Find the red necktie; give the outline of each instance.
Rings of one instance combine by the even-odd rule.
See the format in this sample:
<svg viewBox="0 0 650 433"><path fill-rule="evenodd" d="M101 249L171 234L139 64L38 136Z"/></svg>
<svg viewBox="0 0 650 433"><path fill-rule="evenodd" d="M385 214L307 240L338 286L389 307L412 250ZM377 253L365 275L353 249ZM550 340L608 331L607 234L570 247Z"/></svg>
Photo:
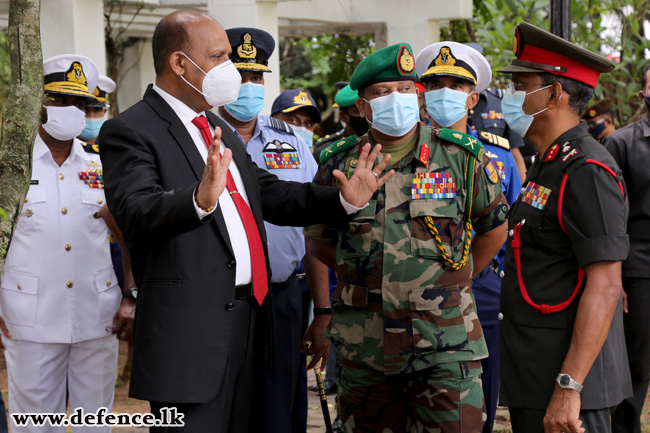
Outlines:
<svg viewBox="0 0 650 433"><path fill-rule="evenodd" d="M227 171L227 188L234 203L238 211L246 232L251 257L253 294L257 301L261 305L268 291L268 282L265 256L260 234L254 217L250 208L237 189L235 182L229 170ZM207 146L209 148L213 138L211 129L205 116L200 116L193 119L192 123L198 127Z"/></svg>

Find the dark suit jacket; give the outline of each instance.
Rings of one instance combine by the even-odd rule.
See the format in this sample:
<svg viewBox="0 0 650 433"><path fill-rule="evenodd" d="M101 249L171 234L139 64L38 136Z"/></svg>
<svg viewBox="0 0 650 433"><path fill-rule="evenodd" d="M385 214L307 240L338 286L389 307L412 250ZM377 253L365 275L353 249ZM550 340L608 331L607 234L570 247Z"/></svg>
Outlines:
<svg viewBox="0 0 650 433"><path fill-rule="evenodd" d="M224 374L231 332L232 313L225 308L234 298L236 266L231 243L243 241L229 238L223 215L218 207L209 219L199 220L193 205L193 193L204 171L204 162L185 127L169 105L150 86L141 101L103 126L99 137L107 203L128 243L138 295L131 385L130 395L135 398L165 402L205 402L215 397ZM222 127L222 144L230 148L241 175L250 204L265 246L266 240L263 218L276 225L304 226L325 220L344 221L346 216L338 197L338 189L284 181L255 165L229 127L211 113L207 113L210 124ZM270 295L258 312L258 328L270 330ZM269 287L271 271L267 260ZM270 341L268 335L257 340Z"/></svg>

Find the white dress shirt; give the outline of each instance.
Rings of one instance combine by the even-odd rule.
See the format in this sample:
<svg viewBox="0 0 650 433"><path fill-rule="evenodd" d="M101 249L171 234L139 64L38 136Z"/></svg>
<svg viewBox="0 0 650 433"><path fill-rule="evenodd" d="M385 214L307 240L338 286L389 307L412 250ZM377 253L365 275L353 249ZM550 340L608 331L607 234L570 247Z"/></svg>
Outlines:
<svg viewBox="0 0 650 433"><path fill-rule="evenodd" d="M236 285L244 285L252 282L252 270L250 252L246 231L238 211L227 189L225 187L213 210L209 213L202 211L192 199L192 202L200 219L215 211L217 207L221 209L226 225L236 261ZM181 101L154 84L153 88L170 106L185 126L204 162L206 162L208 153L207 147L199 128L191 122L196 116L205 116L204 112L198 113ZM245 201L249 203L240 173L234 159L228 166L238 190ZM223 144L220 148L220 154L223 154L224 148Z"/></svg>

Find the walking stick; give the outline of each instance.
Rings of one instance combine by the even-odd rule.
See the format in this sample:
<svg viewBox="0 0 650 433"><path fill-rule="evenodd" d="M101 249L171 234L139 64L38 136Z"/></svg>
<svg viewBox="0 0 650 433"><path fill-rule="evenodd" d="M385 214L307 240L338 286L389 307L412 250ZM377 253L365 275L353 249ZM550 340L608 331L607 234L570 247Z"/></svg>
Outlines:
<svg viewBox="0 0 650 433"><path fill-rule="evenodd" d="M320 367L321 363L320 362L314 367L314 371L317 383L320 398L321 402L321 407L323 414L324 421L327 433L333 433L333 431L329 412L327 398L325 392L322 374Z"/></svg>

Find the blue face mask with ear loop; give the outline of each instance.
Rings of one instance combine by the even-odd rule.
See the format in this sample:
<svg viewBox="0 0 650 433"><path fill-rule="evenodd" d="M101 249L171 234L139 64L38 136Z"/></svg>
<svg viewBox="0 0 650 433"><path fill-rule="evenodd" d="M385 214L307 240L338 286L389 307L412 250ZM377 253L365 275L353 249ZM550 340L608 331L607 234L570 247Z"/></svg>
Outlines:
<svg viewBox="0 0 650 433"><path fill-rule="evenodd" d="M264 86L261 84L247 82L242 84L241 84L237 100L224 106L226 110L230 114L236 119L243 122L247 122L255 118L264 107L264 94L265 96Z"/></svg>
<svg viewBox="0 0 650 433"><path fill-rule="evenodd" d="M605 129L607 125L606 126L606 121L607 120L603 119L597 123L593 125L588 127L588 132L593 138L597 139L600 135Z"/></svg>
<svg viewBox="0 0 650 433"><path fill-rule="evenodd" d="M533 114L526 114L523 109L523 105L526 96L545 89L552 86L552 84L546 86L527 93L523 91L515 91L514 85L510 82L502 100L502 111L504 119L512 131L523 137L524 137L533 121L535 116L547 110L547 107Z"/></svg>
<svg viewBox="0 0 650 433"><path fill-rule="evenodd" d="M85 120L86 126L83 130L78 136L83 140L90 140L98 136L101 128L105 120L104 117L92 118L86 117Z"/></svg>
<svg viewBox="0 0 650 433"><path fill-rule="evenodd" d="M462 91L450 89L451 88L443 87L438 89L425 92L425 99L428 113L437 124L445 128L453 125L468 113L466 106L469 94Z"/></svg>
<svg viewBox="0 0 650 433"><path fill-rule="evenodd" d="M376 130L392 137L401 137L410 131L419 120L419 107L418 98L416 93L405 93L393 92L388 95L369 100L363 99L370 104L373 120L367 122Z"/></svg>

